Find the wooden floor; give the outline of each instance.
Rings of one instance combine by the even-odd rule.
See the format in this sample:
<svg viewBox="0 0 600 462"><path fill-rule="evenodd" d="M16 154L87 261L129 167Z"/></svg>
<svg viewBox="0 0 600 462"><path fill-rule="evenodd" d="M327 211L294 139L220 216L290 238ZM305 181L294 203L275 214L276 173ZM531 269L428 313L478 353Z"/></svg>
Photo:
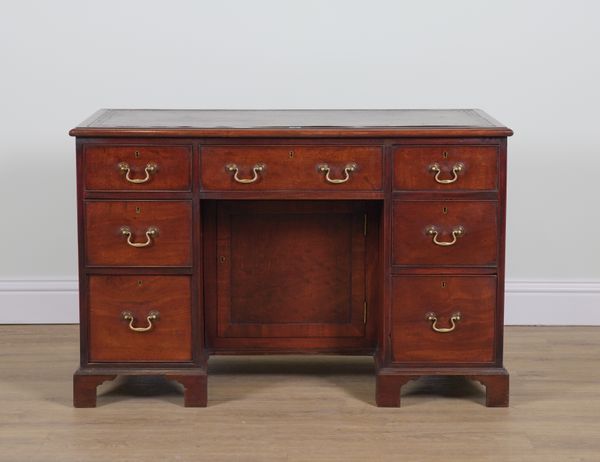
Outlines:
<svg viewBox="0 0 600 462"><path fill-rule="evenodd" d="M71 376L78 363L77 326L0 326L0 461L233 461L600 461L600 328L572 328L511 327L506 332L506 366L511 373L511 408L484 408L482 387L459 379L420 380L404 387L402 409L375 408L373 367L371 358L341 357L219 357L210 360L208 408L183 408L179 385L155 379L118 381L101 386L97 409L74 409L71 405Z"/></svg>

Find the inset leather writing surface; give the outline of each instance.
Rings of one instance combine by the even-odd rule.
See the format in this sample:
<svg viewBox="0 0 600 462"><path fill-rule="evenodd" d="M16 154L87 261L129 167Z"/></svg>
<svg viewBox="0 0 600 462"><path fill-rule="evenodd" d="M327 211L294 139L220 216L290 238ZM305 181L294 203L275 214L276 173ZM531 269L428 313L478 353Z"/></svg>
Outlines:
<svg viewBox="0 0 600 462"><path fill-rule="evenodd" d="M494 345L496 293L497 280L495 276L449 276L397 276L393 278L392 327L392 353L394 362L420 362L432 364L455 363L492 363L494 359ZM442 330L452 328L451 317L459 313L460 320L455 320L455 328L450 332L436 332L433 328L433 321L426 316L431 312L437 319L435 327Z"/></svg>
<svg viewBox="0 0 600 462"><path fill-rule="evenodd" d="M191 191L191 146L135 145L100 145L90 144L85 147L84 151L85 173L85 190L154 191Z"/></svg>
<svg viewBox="0 0 600 462"><path fill-rule="evenodd" d="M191 288L189 276L154 276L142 275L128 276L106 275L90 275L89 280L89 324L90 362L191 361ZM152 326L148 331L136 332L129 327L130 321L123 318L123 312L130 312L133 318L132 328L145 328ZM156 320L147 321L150 312L157 312Z"/></svg>
<svg viewBox="0 0 600 462"><path fill-rule="evenodd" d="M392 265L400 265L441 266L445 265L466 266L492 266L496 264L498 248L497 235L497 201L469 201L465 200L441 201L394 201L393 208L392 253Z"/></svg>
<svg viewBox="0 0 600 462"><path fill-rule="evenodd" d="M365 267L364 204L344 202L271 202L221 202L218 207L217 249L218 255L218 337L301 337L364 336Z"/></svg>
<svg viewBox="0 0 600 462"><path fill-rule="evenodd" d="M190 201L87 201L85 205L86 235L86 257L88 266L192 266L192 231L192 206ZM131 237L123 233L124 227L129 229ZM156 233L150 236L145 233L154 228ZM130 244L146 244L144 247L136 247Z"/></svg>
<svg viewBox="0 0 600 462"><path fill-rule="evenodd" d="M387 110L224 110L114 109L108 109L79 127L148 128L237 128L306 127L428 127L432 128L453 126L462 127L503 127L480 111L469 109L409 109Z"/></svg>

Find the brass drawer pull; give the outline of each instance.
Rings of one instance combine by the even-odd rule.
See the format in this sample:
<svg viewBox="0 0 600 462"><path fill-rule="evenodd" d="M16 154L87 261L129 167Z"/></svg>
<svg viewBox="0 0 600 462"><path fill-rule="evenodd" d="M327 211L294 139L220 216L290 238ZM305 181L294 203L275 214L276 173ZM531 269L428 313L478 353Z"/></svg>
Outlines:
<svg viewBox="0 0 600 462"><path fill-rule="evenodd" d="M239 178L238 174L240 170L236 164L229 164L225 166L225 170L230 173L234 173L233 177L236 182L244 184L249 184L258 181L259 177L259 173L261 173L266 169L266 165L261 163L257 163L252 169L253 173L253 177L248 179Z"/></svg>
<svg viewBox="0 0 600 462"><path fill-rule="evenodd" d="M442 184L450 184L456 182L458 179L458 174L464 169L464 164L460 163L455 164L452 169L452 174L453 174L452 178L448 179L440 179L441 169L439 164L435 163L429 166L429 171L435 174L434 178L437 183Z"/></svg>
<svg viewBox="0 0 600 462"><path fill-rule="evenodd" d="M461 320L461 313L459 312L453 313L450 318L450 322L451 326L452 327L444 328L437 327L437 321L438 319L436 313L432 312L428 312L425 316L427 320L431 322L432 330L438 333L448 333L454 331L457 325L456 323Z"/></svg>
<svg viewBox="0 0 600 462"><path fill-rule="evenodd" d="M127 226L122 226L120 229L120 234L127 237L127 244L133 247L140 248L146 247L152 244L152 239L158 236L159 231L157 227L152 226L148 228L145 233L146 237L146 242L138 243L132 241L132 234L131 229Z"/></svg>
<svg viewBox="0 0 600 462"><path fill-rule="evenodd" d="M140 184L148 182L151 178L151 174L154 174L158 169L158 165L155 163L148 163L145 168L145 177L140 179L135 179L130 177L131 170L129 164L125 162L120 162L118 165L120 172L125 175L125 179L129 182L135 184Z"/></svg>
<svg viewBox="0 0 600 462"><path fill-rule="evenodd" d="M146 327L134 327L135 318L132 312L128 311L124 311L120 314L124 320L129 321L129 330L136 332L145 332L150 331L153 327L153 322L159 318L159 311L150 311L146 317L147 323L148 323Z"/></svg>
<svg viewBox="0 0 600 462"><path fill-rule="evenodd" d="M334 184L340 184L349 181L350 177L350 173L354 173L358 168L357 163L348 163L344 168L344 178L340 179L331 179L330 174L331 170L328 164L320 164L317 166L317 170L322 173L325 173L325 178L327 182Z"/></svg>
<svg viewBox="0 0 600 462"><path fill-rule="evenodd" d="M458 237L464 236L465 232L463 227L459 226L455 227L452 231L452 237L453 237L452 241L439 241L438 238L439 233L438 229L434 226L428 226L425 231L428 236L433 236L432 241L435 244L439 246L451 246L457 243Z"/></svg>

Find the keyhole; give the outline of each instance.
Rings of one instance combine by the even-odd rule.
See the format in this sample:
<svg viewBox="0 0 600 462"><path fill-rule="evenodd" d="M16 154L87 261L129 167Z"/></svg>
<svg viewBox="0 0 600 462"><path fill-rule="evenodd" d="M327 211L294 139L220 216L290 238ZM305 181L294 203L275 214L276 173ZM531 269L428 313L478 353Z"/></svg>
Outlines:
<svg viewBox="0 0 600 462"><path fill-rule="evenodd" d="M447 159L448 158L448 154L447 151L444 151L442 155L444 159Z"/></svg>
<svg viewBox="0 0 600 462"><path fill-rule="evenodd" d="M134 154L134 156L136 159L140 157L140 153L139 151L135 151Z"/></svg>
<svg viewBox="0 0 600 462"><path fill-rule="evenodd" d="M137 282L137 286L140 287L143 285L143 281L142 280L138 280Z"/></svg>
<svg viewBox="0 0 600 462"><path fill-rule="evenodd" d="M442 281L441 283L441 287L444 288L446 288L447 285L445 281Z"/></svg>
<svg viewBox="0 0 600 462"><path fill-rule="evenodd" d="M226 258L225 256L224 256L220 256L219 258L219 262L223 264L224 262L225 264Z"/></svg>
<svg viewBox="0 0 600 462"><path fill-rule="evenodd" d="M447 214L448 212L448 208L444 206L442 209L443 214Z"/></svg>
<svg viewBox="0 0 600 462"><path fill-rule="evenodd" d="M289 151L289 153L288 154L290 159L292 159L293 158L295 153L293 152L295 151Z"/></svg>
<svg viewBox="0 0 600 462"><path fill-rule="evenodd" d="M136 214L140 214L141 212L141 207L137 206L135 208L135 212Z"/></svg>

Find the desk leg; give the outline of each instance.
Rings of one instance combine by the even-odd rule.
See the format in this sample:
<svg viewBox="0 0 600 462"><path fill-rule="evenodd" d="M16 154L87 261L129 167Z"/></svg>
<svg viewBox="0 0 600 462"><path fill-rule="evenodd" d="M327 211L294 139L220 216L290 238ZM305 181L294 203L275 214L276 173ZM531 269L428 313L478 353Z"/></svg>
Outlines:
<svg viewBox="0 0 600 462"><path fill-rule="evenodd" d="M469 376L472 380L476 380L486 387L486 407L508 407L509 403L509 377L508 373L499 373L494 375L477 375Z"/></svg>
<svg viewBox="0 0 600 462"><path fill-rule="evenodd" d="M97 395L97 387L104 382L115 379L118 375L139 376L163 376L167 379L179 382L184 388L184 403L185 407L206 407L207 403L207 375L205 369L182 370L122 369L110 369L85 370L80 369L73 375L73 405L77 408L91 408L96 407Z"/></svg>
<svg viewBox="0 0 600 462"><path fill-rule="evenodd" d="M207 377L206 373L202 371L201 373L195 374L185 374L187 375L172 374L164 375L167 379L179 382L184 388L184 407L207 407Z"/></svg>
<svg viewBox="0 0 600 462"><path fill-rule="evenodd" d="M83 374L78 371L73 375L73 405L77 408L92 408L96 407L97 387L106 381L109 381L115 379L116 375L95 375Z"/></svg>
<svg viewBox="0 0 600 462"><path fill-rule="evenodd" d="M422 369L398 370L388 369L384 373L378 372L376 380L376 405L382 407L400 407L400 388L411 380L417 379L422 376L464 376L469 379L478 381L486 387L486 407L509 407L509 373L503 368L468 368L438 369L424 368Z"/></svg>
<svg viewBox="0 0 600 462"><path fill-rule="evenodd" d="M395 375L387 374L377 374L376 379L376 403L378 407L399 407L401 402L400 395L402 386L408 382L417 378L419 376L394 374Z"/></svg>

